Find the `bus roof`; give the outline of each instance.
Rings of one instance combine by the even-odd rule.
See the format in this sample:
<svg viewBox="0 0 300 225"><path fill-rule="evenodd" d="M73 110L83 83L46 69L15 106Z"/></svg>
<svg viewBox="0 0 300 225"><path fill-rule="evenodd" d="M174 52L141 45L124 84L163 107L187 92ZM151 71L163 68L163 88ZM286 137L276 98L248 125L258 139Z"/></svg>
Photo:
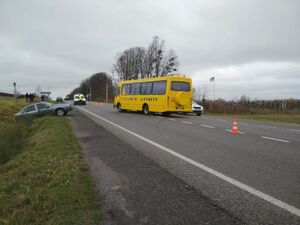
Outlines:
<svg viewBox="0 0 300 225"><path fill-rule="evenodd" d="M172 80L187 81L187 80L191 81L191 79L190 77L186 77L183 75L174 75L170 76L170 75L168 76L159 77L147 78L140 79L124 80L119 82L119 84L129 83L146 82L160 81L165 80Z"/></svg>

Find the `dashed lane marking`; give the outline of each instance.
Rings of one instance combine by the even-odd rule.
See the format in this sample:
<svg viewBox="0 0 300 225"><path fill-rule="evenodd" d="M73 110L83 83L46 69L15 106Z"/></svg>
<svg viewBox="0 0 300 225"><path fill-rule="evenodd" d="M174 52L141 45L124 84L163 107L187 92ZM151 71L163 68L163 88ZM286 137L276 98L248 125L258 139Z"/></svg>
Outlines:
<svg viewBox="0 0 300 225"><path fill-rule="evenodd" d="M213 126L202 124L200 126L208 128L212 128L211 129L215 127Z"/></svg>
<svg viewBox="0 0 300 225"><path fill-rule="evenodd" d="M83 108L76 107L79 111L83 111L105 122L138 138L156 147L161 150L170 154L182 160L219 178L251 194L268 202L289 212L299 217L300 217L300 209L297 208L282 201L271 196L256 189L230 177L204 165L189 158L176 152L171 149L157 143L145 137L123 127L104 118Z"/></svg>
<svg viewBox="0 0 300 225"><path fill-rule="evenodd" d="M273 129L277 127L266 125L259 125L260 127L271 128Z"/></svg>
<svg viewBox="0 0 300 225"><path fill-rule="evenodd" d="M172 118L170 118L167 120L176 121L176 119Z"/></svg>
<svg viewBox="0 0 300 225"><path fill-rule="evenodd" d="M300 132L300 129L290 129L288 130Z"/></svg>
<svg viewBox="0 0 300 225"><path fill-rule="evenodd" d="M261 138L266 139L277 141L287 143L291 142L290 141L282 139L274 138L273 137L261 136Z"/></svg>
<svg viewBox="0 0 300 225"><path fill-rule="evenodd" d="M188 124L192 124L192 122L186 121L180 121L183 123Z"/></svg>

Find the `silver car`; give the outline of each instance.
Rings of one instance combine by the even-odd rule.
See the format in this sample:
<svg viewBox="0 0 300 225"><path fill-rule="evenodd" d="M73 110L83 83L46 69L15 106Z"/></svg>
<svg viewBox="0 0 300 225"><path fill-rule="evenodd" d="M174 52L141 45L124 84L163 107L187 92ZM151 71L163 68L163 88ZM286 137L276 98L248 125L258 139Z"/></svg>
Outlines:
<svg viewBox="0 0 300 225"><path fill-rule="evenodd" d="M48 102L41 102L37 103L31 104L25 107L15 114L15 117L26 116L41 116L45 115L54 114L58 116L63 116L67 114L68 112L72 110L72 108L70 104L66 103L53 104Z"/></svg>

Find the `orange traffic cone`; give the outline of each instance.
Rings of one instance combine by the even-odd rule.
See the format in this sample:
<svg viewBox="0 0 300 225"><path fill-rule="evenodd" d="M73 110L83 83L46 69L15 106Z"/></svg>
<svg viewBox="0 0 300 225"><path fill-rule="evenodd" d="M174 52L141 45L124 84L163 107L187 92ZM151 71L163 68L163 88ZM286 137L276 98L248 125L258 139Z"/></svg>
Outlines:
<svg viewBox="0 0 300 225"><path fill-rule="evenodd" d="M234 118L233 125L232 130L231 128L231 133L235 134L239 134L240 133L238 129L236 118Z"/></svg>

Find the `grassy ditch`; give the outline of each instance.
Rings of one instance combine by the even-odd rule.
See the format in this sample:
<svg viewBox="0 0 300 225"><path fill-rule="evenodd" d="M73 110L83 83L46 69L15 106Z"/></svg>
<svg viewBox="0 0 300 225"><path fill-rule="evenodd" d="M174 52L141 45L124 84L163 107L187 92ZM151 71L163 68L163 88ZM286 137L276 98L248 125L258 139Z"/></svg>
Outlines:
<svg viewBox="0 0 300 225"><path fill-rule="evenodd" d="M45 225L50 224L98 224L101 218L100 205L97 199L94 183L89 175L87 166L83 161L79 144L73 134L68 117L62 117L48 116L31 120L31 125L27 124L22 130L17 129L11 132L20 132L20 138L24 140L15 147L21 150L2 165L0 165L0 224L41 224ZM7 124L11 124L8 120L3 121ZM3 129L2 123L0 128Z"/></svg>
<svg viewBox="0 0 300 225"><path fill-rule="evenodd" d="M24 137L26 133L26 122L16 121L15 120L13 115L23 107L27 104L24 100L18 99L14 100L13 98L9 97L0 97L0 165L6 162L15 156L22 148Z"/></svg>

